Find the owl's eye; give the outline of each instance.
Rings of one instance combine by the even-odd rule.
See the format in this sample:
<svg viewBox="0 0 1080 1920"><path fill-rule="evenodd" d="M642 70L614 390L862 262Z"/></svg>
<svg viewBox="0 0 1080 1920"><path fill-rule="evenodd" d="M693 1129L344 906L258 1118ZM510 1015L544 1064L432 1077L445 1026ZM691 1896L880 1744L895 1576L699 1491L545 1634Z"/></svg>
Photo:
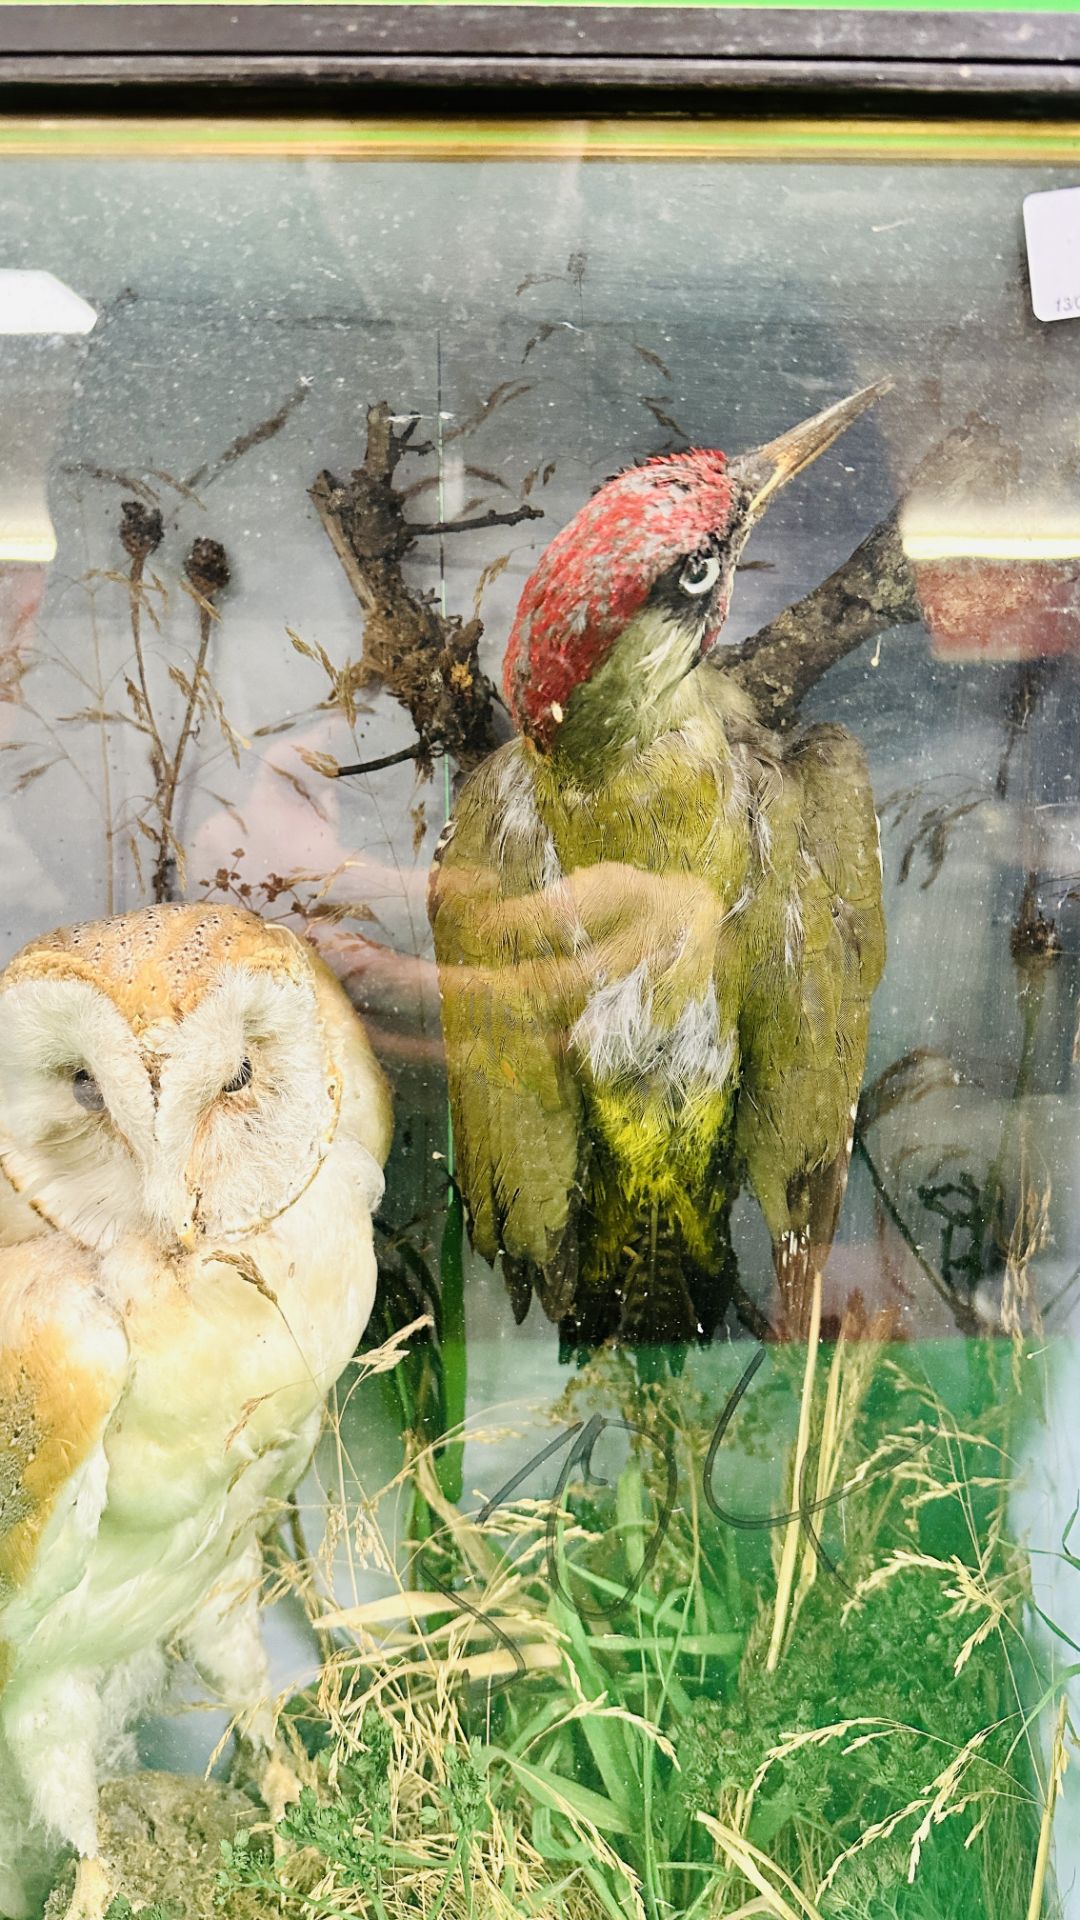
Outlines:
<svg viewBox="0 0 1080 1920"><path fill-rule="evenodd" d="M96 1079L84 1068L77 1068L72 1077L72 1091L76 1102L88 1112L101 1112L104 1108L104 1098Z"/></svg>
<svg viewBox="0 0 1080 1920"><path fill-rule="evenodd" d="M226 1094L232 1094L242 1091L250 1083L252 1076L252 1065L250 1059L245 1056L235 1076L223 1085L222 1092Z"/></svg>
<svg viewBox="0 0 1080 1920"><path fill-rule="evenodd" d="M700 552L689 557L685 562L678 576L678 583L681 590L690 597L701 597L711 592L719 578L721 567L720 557L714 553Z"/></svg>

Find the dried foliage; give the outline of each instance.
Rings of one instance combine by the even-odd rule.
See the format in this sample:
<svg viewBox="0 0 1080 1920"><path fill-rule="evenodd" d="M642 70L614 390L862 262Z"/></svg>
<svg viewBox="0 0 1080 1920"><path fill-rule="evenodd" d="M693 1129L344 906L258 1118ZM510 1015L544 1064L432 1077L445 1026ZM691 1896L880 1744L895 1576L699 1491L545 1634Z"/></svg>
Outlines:
<svg viewBox="0 0 1080 1920"><path fill-rule="evenodd" d="M276 436L306 396L306 381L279 408L237 437L185 479L153 465L136 474L92 461L65 465L64 473L122 493L115 536L127 566L92 567L84 577L92 639L92 666L66 658L58 663L79 689L82 705L53 719L24 698L20 701L49 750L34 760L22 742L4 743L23 758L10 790L17 794L57 766L66 766L102 819L107 858L105 912L115 911L117 851L125 849L142 897L166 900L184 896L188 888L185 851L178 823L193 756L191 749L204 723L214 730L235 766L249 744L231 724L210 667L214 638L222 638L222 601L231 583L231 562L220 540L198 533L175 562L176 516L162 504L168 494L205 512L199 488L207 489L251 450ZM134 730L144 742L152 790L113 798L112 733L120 728ZM99 588L124 594L131 640L131 662L119 675L105 663ZM94 727L100 738L100 780L96 785L77 746L68 746L68 731ZM184 616L179 594L193 604L194 644L176 643ZM180 695L180 719L172 735L161 718L174 694ZM18 662L20 678L36 664L32 658ZM125 698L114 697L118 678Z"/></svg>
<svg viewBox="0 0 1080 1920"><path fill-rule="evenodd" d="M230 565L223 545L204 535L195 540L185 558L182 585L197 608L198 642L190 675L174 662L168 664L168 677L183 697L183 714L173 745L167 746L156 713L150 685L141 616L146 611L154 628L161 633L161 618L146 590L144 568L163 538L162 515L156 510L148 511L137 501L123 502L119 539L131 562L127 581L130 619L138 685L127 679L126 688L136 726L148 736L154 791L149 810L135 817L134 828L156 849L151 879L152 898L157 902L181 897L186 884L186 862L175 828L175 816L184 761L198 719L205 716L215 720L234 760L238 762L240 741L228 721L223 704L207 669L212 629L221 618L215 602L230 582ZM164 613L168 593L157 575L151 577ZM134 837L130 845L137 870L142 866Z"/></svg>
<svg viewBox="0 0 1080 1920"><path fill-rule="evenodd" d="M928 794L929 783L921 783L916 786L895 790L884 797L879 806L880 819L894 831L906 826L909 832L902 846L898 869L898 882L903 885L909 878L919 855L925 860L926 871L920 883L922 890L928 890L940 875L952 845L955 832L962 822L990 804L990 796L963 782L959 791L941 796ZM957 783L952 776L943 776L947 784L955 788Z"/></svg>
<svg viewBox="0 0 1080 1920"><path fill-rule="evenodd" d="M416 746L395 757L415 759L420 774L430 774L435 755L447 753L465 770L479 762L497 745L493 719L494 689L479 666L477 652L483 629L478 613L466 621L440 610L433 598L409 585L403 565L419 539L517 524L542 517L541 510L526 503L509 511L493 509L447 522L417 523L406 516L407 491L399 490L394 479L403 457L432 451L414 438L418 418L408 418L400 428L387 401L369 408L364 460L345 483L323 471L309 493L364 616L363 652L353 671L357 688L383 686L408 710L416 732ZM521 382L500 384L474 414L451 430L456 436L471 431L493 412L528 390ZM336 773L372 770L372 762L360 768L337 768Z"/></svg>
<svg viewBox="0 0 1080 1920"><path fill-rule="evenodd" d="M278 1570L335 1645L315 1690L289 1703L286 1718L310 1784L299 1807L278 1829L275 1859L244 1841L226 1851L222 1905L257 1888L268 1913L389 1920L417 1912L481 1920L531 1913L549 1920L659 1920L675 1911L692 1920L771 1914L775 1920L950 1920L1040 1916L1048 1886L1047 1833L1057 1799L1068 1731L1063 1691L1049 1767L1041 1763L1037 1730L1049 1687L1017 1631L1029 1593L1026 1560L1006 1534L1021 1404L1000 1344L980 1349L976 1403L946 1363L931 1377L852 1323L809 1381L795 1355L774 1350L771 1378L739 1414L739 1433L718 1462L709 1452L721 1367L651 1389L614 1353L597 1359L554 1414L568 1436L599 1415L625 1436L615 1466L592 1467L592 1449L562 1479L553 1531L551 1427L528 1480L479 1506L446 1498L435 1448L415 1440L394 1483L370 1497L348 1437L362 1431L362 1387L343 1396L326 1448L331 1520L314 1560ZM775 1484L779 1437L796 1426L808 1436L816 1521L796 1530L800 1569L778 1660L766 1667L785 1552L781 1539L725 1525L702 1494L708 1457L713 1501L744 1512L747 1484ZM482 1475L486 1444L532 1446L521 1408L513 1421L469 1424L467 1458ZM406 1491L428 1517L422 1537L396 1548L386 1527ZM681 1499L665 1503L666 1461L676 1462ZM403 1362L401 1341L371 1363L393 1371ZM796 1441L784 1475L789 1493L800 1477ZM670 1515L658 1551L648 1558L660 1513Z"/></svg>

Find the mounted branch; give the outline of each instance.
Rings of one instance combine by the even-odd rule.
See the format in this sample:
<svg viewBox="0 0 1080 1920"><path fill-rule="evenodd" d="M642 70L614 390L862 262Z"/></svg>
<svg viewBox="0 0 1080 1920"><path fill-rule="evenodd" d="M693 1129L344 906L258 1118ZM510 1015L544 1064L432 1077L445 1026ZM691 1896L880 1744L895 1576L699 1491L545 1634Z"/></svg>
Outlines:
<svg viewBox="0 0 1080 1920"><path fill-rule="evenodd" d="M337 769L339 775L375 770L375 766L414 758L420 773L430 773L435 755L448 752L464 771L481 762L498 743L493 718L495 690L479 666L477 652L484 626L477 616L467 621L440 611L432 596L411 588L404 577L404 560L420 538L515 524L543 517L539 509L523 505L503 514L495 510L459 522L411 523L405 515L405 497L395 485L395 471L405 454L431 452L431 447L414 441L415 417L398 430L388 402L368 409L365 460L346 483L323 471L310 490L310 497L364 615L363 648L358 683L381 684L408 710L417 734L415 746L380 761Z"/></svg>
<svg viewBox="0 0 1080 1920"><path fill-rule="evenodd" d="M543 516L527 503L504 512L493 509L458 521L410 522L404 513L409 491L395 486L395 471L405 454L429 454L432 446L415 440L416 418L399 427L386 401L368 409L365 459L346 484L323 471L310 490L311 498L364 615L363 651L356 683L381 683L409 711L418 737L413 745L373 761L334 770L340 777L412 760L426 774L436 754L447 752L466 773L499 744L492 714L497 692L479 667L477 653L483 623L441 613L430 596L409 587L402 564L419 539L522 523ZM801 703L825 673L843 657L887 631L923 618L916 581L899 534L902 504L886 516L826 580L729 653L717 657L716 668L733 675L751 696L763 723L784 731L797 724ZM973 414L935 446L919 466L908 491L923 490L943 501L970 493L972 487L1007 484L1015 465L1016 453L990 424Z"/></svg>
<svg viewBox="0 0 1080 1920"><path fill-rule="evenodd" d="M893 511L822 584L741 644L736 662L727 668L752 697L758 714L764 724L786 730L797 722L800 703L825 672L847 654L891 628L919 621L921 614L914 578L901 546L898 509Z"/></svg>
<svg viewBox="0 0 1080 1920"><path fill-rule="evenodd" d="M800 703L823 675L844 656L889 630L923 619L915 576L905 554L899 533L903 502L874 528L843 564L820 585L742 643L735 656L718 662L752 697L762 722L785 731L797 722ZM982 492L990 485L1003 490L1015 476L1016 453L995 428L973 413L929 452L914 474L906 498L923 491L943 503Z"/></svg>

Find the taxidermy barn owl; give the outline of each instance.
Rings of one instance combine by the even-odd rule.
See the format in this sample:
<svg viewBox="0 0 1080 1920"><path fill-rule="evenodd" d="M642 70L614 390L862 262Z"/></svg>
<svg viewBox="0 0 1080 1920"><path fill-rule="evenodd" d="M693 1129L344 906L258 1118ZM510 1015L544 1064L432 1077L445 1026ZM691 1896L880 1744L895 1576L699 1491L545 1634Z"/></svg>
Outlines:
<svg viewBox="0 0 1080 1920"><path fill-rule="evenodd" d="M96 1920L115 1893L96 1857L98 1774L122 1752L125 1725L161 1685L167 1645L180 1647L240 1721L263 1758L267 1805L288 1795L276 1750L258 1617L261 1536L309 1463L328 1391L350 1359L369 1316L376 1281L370 1214L380 1198L391 1127L388 1092L361 1025L335 978L292 932L226 906L162 906L53 933L25 948L0 975L0 1915L21 1917L38 1907L57 1846L70 1842L80 1856L71 1914Z"/></svg>

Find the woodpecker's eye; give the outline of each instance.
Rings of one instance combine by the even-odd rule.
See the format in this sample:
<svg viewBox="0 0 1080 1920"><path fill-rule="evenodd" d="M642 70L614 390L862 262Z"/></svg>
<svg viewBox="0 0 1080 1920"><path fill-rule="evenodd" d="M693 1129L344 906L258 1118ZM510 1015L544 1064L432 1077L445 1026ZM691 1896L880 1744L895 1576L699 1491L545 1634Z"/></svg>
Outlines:
<svg viewBox="0 0 1080 1920"><path fill-rule="evenodd" d="M72 1076L72 1091L76 1102L88 1112L98 1112L103 1111L105 1103L100 1087L92 1075L84 1068L77 1068Z"/></svg>
<svg viewBox="0 0 1080 1920"><path fill-rule="evenodd" d="M222 1087L222 1092L226 1094L233 1094L241 1091L250 1083L252 1076L252 1065L250 1059L245 1057L234 1077Z"/></svg>
<svg viewBox="0 0 1080 1920"><path fill-rule="evenodd" d="M712 553L702 552L690 556L685 562L678 576L679 587L688 597L701 597L710 593L715 586L721 571L720 557Z"/></svg>

